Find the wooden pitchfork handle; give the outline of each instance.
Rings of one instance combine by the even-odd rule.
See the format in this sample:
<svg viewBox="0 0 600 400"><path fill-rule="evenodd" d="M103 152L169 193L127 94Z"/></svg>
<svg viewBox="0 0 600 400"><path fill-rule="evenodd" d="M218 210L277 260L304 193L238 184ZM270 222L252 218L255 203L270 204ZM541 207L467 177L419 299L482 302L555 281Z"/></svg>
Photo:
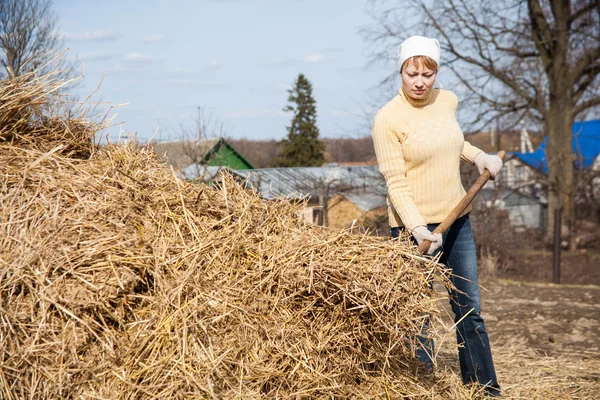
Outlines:
<svg viewBox="0 0 600 400"><path fill-rule="evenodd" d="M450 213L437 227L432 233L445 233L458 218L472 201L478 193L488 181L491 177L490 173L486 168L484 171L469 190L463 198ZM418 247L418 251L422 254L426 254L432 242L424 239ZM505 155L505 151L498 151L497 156L504 160Z"/></svg>

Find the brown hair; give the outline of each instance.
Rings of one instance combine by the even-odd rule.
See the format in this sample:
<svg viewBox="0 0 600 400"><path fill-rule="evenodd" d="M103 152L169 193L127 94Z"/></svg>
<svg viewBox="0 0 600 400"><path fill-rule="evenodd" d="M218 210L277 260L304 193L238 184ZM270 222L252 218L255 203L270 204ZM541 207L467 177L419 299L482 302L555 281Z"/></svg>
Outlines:
<svg viewBox="0 0 600 400"><path fill-rule="evenodd" d="M438 68L437 62L433 59L427 56L423 55L418 55L409 58L404 61L400 69L400 73L405 67L407 67L409 63L415 66L421 65L428 69L433 70L437 72Z"/></svg>

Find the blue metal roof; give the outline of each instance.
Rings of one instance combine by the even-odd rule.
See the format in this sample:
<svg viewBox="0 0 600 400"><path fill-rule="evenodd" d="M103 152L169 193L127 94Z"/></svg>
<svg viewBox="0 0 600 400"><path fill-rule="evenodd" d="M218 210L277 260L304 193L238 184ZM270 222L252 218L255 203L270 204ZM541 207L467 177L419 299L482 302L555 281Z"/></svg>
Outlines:
<svg viewBox="0 0 600 400"><path fill-rule="evenodd" d="M573 150L576 156L576 160L574 164L574 169L586 169L592 166L595 160L600 153L600 120L588 120L574 123L572 128L573 140ZM518 158L530 166L547 174L548 168L545 152L548 140L548 136L533 153L529 153L513 152L509 153Z"/></svg>

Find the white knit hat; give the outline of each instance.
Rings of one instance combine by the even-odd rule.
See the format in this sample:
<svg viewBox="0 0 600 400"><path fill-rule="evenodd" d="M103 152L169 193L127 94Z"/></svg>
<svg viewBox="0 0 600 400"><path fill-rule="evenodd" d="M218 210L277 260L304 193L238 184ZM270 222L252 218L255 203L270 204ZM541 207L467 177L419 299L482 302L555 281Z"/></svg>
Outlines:
<svg viewBox="0 0 600 400"><path fill-rule="evenodd" d="M434 60L440 67L440 45L438 40L422 36L412 36L404 41L400 46L398 50L398 68L400 69L406 60L414 56L427 56Z"/></svg>

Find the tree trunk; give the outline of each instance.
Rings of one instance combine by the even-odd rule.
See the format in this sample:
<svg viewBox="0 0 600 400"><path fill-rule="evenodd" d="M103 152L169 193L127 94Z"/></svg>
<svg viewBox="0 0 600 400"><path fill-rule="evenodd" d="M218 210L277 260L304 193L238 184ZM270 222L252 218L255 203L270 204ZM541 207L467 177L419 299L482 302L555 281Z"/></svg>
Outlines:
<svg viewBox="0 0 600 400"><path fill-rule="evenodd" d="M554 224L554 211L560 207L562 211L561 231L564 235L563 239L570 240L574 211L573 207L574 191L574 154L572 148L572 137L573 109L574 105L573 92L574 77L570 74L569 55L569 20L570 16L569 3L562 0L554 0L549 3L555 19L554 28L548 31L544 31L545 24L540 24L538 33L540 38L544 38L547 47L542 47L549 53L545 60L549 89L549 103L545 120L548 139L546 154L548 165L548 221L546 233L546 238L551 238ZM534 17L539 17L539 11L534 7Z"/></svg>
<svg viewBox="0 0 600 400"><path fill-rule="evenodd" d="M15 50L7 48L5 50L6 63L5 67L9 76L9 77L14 78L20 72L15 68L16 58Z"/></svg>
<svg viewBox="0 0 600 400"><path fill-rule="evenodd" d="M548 144L546 150L546 157L548 164L548 222L546 226L546 237L551 241L554 225L554 210L560 207L562 211L562 230L566 235L565 240L569 240L573 221L574 174L573 163L575 158L572 148L572 113L563 98L555 98L551 104L546 126L548 138Z"/></svg>

